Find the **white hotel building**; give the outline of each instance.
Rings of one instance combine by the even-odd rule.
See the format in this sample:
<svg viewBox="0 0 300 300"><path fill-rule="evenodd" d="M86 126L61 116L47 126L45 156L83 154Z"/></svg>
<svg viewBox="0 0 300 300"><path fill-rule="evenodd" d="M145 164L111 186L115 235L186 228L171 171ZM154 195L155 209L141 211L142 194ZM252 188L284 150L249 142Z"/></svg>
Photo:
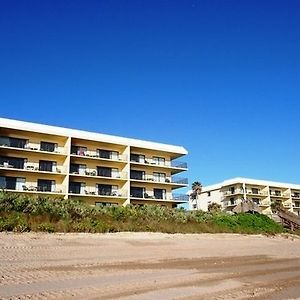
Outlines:
<svg viewBox="0 0 300 300"><path fill-rule="evenodd" d="M269 181L244 178L233 178L220 183L208 186L202 188L201 194L196 197L196 199L190 199L189 204L190 210L199 210L208 211L208 205L212 203L219 203L225 211L231 211L240 203L245 199L251 200L259 206L263 214L270 215L272 214L271 207L271 202L280 202L287 210L296 214L296 215L300 215L300 185Z"/></svg>

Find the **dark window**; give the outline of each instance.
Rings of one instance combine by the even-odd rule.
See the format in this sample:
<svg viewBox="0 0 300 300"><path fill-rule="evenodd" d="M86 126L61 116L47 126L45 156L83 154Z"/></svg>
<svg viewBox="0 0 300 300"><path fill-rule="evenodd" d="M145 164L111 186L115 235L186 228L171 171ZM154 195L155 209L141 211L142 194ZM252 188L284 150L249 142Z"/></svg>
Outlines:
<svg viewBox="0 0 300 300"><path fill-rule="evenodd" d="M86 155L87 149L86 147L77 146L73 146L72 144L71 149L71 154L79 155L84 156Z"/></svg>
<svg viewBox="0 0 300 300"><path fill-rule="evenodd" d="M52 172L53 168L53 162L51 161L40 160L39 163L39 170L41 171L45 171Z"/></svg>
<svg viewBox="0 0 300 300"><path fill-rule="evenodd" d="M142 198L144 197L145 188L139 187L131 187L130 190L131 197Z"/></svg>
<svg viewBox="0 0 300 300"><path fill-rule="evenodd" d="M130 173L130 178L133 179L140 180L144 180L145 172L143 171L131 170Z"/></svg>
<svg viewBox="0 0 300 300"><path fill-rule="evenodd" d="M235 204L235 202L234 198L230 198L230 204L233 205Z"/></svg>
<svg viewBox="0 0 300 300"><path fill-rule="evenodd" d="M79 164L72 164L74 163L70 164L70 173L74 173L79 174Z"/></svg>
<svg viewBox="0 0 300 300"><path fill-rule="evenodd" d="M55 150L55 143L45 142L41 141L40 146L40 150L50 152L54 152Z"/></svg>
<svg viewBox="0 0 300 300"><path fill-rule="evenodd" d="M22 158L8 157L2 157L1 155L0 160L0 166L7 167L15 168L20 169L24 169L24 160L26 159Z"/></svg>
<svg viewBox="0 0 300 300"><path fill-rule="evenodd" d="M259 189L257 188L252 188L252 193L255 194L259 194Z"/></svg>
<svg viewBox="0 0 300 300"><path fill-rule="evenodd" d="M38 191L49 192L51 192L52 180L38 179Z"/></svg>
<svg viewBox="0 0 300 300"><path fill-rule="evenodd" d="M130 160L134 162L143 163L145 162L145 155L134 154L130 154Z"/></svg>
<svg viewBox="0 0 300 300"><path fill-rule="evenodd" d="M256 204L260 204L260 200L257 198L252 198L252 201Z"/></svg>
<svg viewBox="0 0 300 300"><path fill-rule="evenodd" d="M0 145L19 148L24 148L26 143L26 139L24 139L14 138L1 136L0 139Z"/></svg>
<svg viewBox="0 0 300 300"><path fill-rule="evenodd" d="M69 192L75 194L80 194L81 190L81 183L79 182L70 182L69 185Z"/></svg>
<svg viewBox="0 0 300 300"><path fill-rule="evenodd" d="M112 169L107 167L97 167L97 176L110 177L112 177Z"/></svg>
<svg viewBox="0 0 300 300"><path fill-rule="evenodd" d="M164 189L156 189L152 190L154 191L154 197L157 199L164 199L165 197L166 190Z"/></svg>
<svg viewBox="0 0 300 300"><path fill-rule="evenodd" d="M207 196L210 197L211 196L211 192L209 192L211 191L207 192Z"/></svg>
<svg viewBox="0 0 300 300"><path fill-rule="evenodd" d="M98 153L100 158L109 159L111 158L111 151L100 149L98 149Z"/></svg>
<svg viewBox="0 0 300 300"><path fill-rule="evenodd" d="M275 195L277 196L281 196L281 191L277 190L275 190Z"/></svg>
<svg viewBox="0 0 300 300"><path fill-rule="evenodd" d="M6 189L15 190L16 188L16 184L17 178L15 177L8 177L0 176L0 188L2 189Z"/></svg>
<svg viewBox="0 0 300 300"><path fill-rule="evenodd" d="M235 193L235 188L234 187L230 187L230 191L232 195L233 194Z"/></svg>
<svg viewBox="0 0 300 300"><path fill-rule="evenodd" d="M98 184L98 194L101 195L105 195L110 196L112 193L112 185Z"/></svg>

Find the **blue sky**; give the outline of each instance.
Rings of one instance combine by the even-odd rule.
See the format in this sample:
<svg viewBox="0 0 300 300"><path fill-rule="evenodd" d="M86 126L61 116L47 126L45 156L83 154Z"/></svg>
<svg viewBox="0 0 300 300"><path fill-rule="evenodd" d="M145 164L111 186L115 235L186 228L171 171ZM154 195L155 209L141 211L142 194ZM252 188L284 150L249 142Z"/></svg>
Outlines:
<svg viewBox="0 0 300 300"><path fill-rule="evenodd" d="M154 0L108 1L62 1L0 0L0 86L1 116L24 120L181 145L188 149L189 181L200 180L206 185L232 177L241 176L300 183L300 17L300 1L238 1L193 0L175 1Z"/></svg>

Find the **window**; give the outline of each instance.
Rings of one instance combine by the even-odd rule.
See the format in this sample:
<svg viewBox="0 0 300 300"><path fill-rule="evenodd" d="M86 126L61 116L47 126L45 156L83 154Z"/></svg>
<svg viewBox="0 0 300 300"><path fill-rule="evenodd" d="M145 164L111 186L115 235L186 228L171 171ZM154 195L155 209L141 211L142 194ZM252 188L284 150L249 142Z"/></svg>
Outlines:
<svg viewBox="0 0 300 300"><path fill-rule="evenodd" d="M251 189L252 193L253 194L259 194L259 189L257 188L253 188Z"/></svg>
<svg viewBox="0 0 300 300"><path fill-rule="evenodd" d="M207 196L210 197L211 196L211 192L209 192L211 191L207 192Z"/></svg>
<svg viewBox="0 0 300 300"><path fill-rule="evenodd" d="M38 191L47 192L51 192L52 190L52 186L55 182L51 180L39 179L38 180Z"/></svg>
<svg viewBox="0 0 300 300"><path fill-rule="evenodd" d="M255 204L259 205L257 204L260 204L260 200L257 198L252 198L252 200Z"/></svg>
<svg viewBox="0 0 300 300"><path fill-rule="evenodd" d="M131 197L140 198L144 198L145 192L145 188L141 187L130 187L130 193Z"/></svg>
<svg viewBox="0 0 300 300"><path fill-rule="evenodd" d="M230 187L230 193L233 194L235 193L235 187Z"/></svg>
<svg viewBox="0 0 300 300"><path fill-rule="evenodd" d="M24 163L25 159L23 158L7 157L1 156L0 159L0 166L3 167L11 168L24 169Z"/></svg>
<svg viewBox="0 0 300 300"><path fill-rule="evenodd" d="M279 190L275 190L275 196L281 196L281 191Z"/></svg>
<svg viewBox="0 0 300 300"><path fill-rule="evenodd" d="M69 185L69 193L78 194L82 193L81 192L81 187L82 183L78 182L70 182Z"/></svg>
<svg viewBox="0 0 300 300"><path fill-rule="evenodd" d="M132 162L145 163L145 155L135 154L130 154L130 159Z"/></svg>
<svg viewBox="0 0 300 300"><path fill-rule="evenodd" d="M77 164L71 163L70 166L70 173L77 174L79 174L79 164Z"/></svg>
<svg viewBox="0 0 300 300"><path fill-rule="evenodd" d="M112 168L106 167L97 167L97 176L110 177L112 177Z"/></svg>
<svg viewBox="0 0 300 300"><path fill-rule="evenodd" d="M16 138L1 136L0 139L0 145L5 146L19 148L25 148L25 147L27 140L25 139Z"/></svg>
<svg viewBox="0 0 300 300"><path fill-rule="evenodd" d="M52 172L53 170L53 166L54 162L50 161L40 160L39 163L39 170L42 171Z"/></svg>
<svg viewBox="0 0 300 300"><path fill-rule="evenodd" d="M144 171L132 170L130 172L130 178L133 179L140 180L144 180L145 178L145 173Z"/></svg>
<svg viewBox="0 0 300 300"><path fill-rule="evenodd" d="M71 154L79 155L81 156L85 156L87 151L87 148L85 147L77 146L73 146L72 144L71 149Z"/></svg>
<svg viewBox="0 0 300 300"><path fill-rule="evenodd" d="M153 157L152 160L154 164L159 165L165 165L165 158L161 157Z"/></svg>
<svg viewBox="0 0 300 300"><path fill-rule="evenodd" d="M0 187L1 189L5 189L16 190L16 188L17 178L15 177L10 177L0 176Z"/></svg>
<svg viewBox="0 0 300 300"><path fill-rule="evenodd" d="M293 197L298 198L300 197L300 193L298 192L294 192L294 193Z"/></svg>
<svg viewBox="0 0 300 300"><path fill-rule="evenodd" d="M48 142L41 141L40 146L40 150L50 152L54 152L56 147L57 147L57 144Z"/></svg>
<svg viewBox="0 0 300 300"><path fill-rule="evenodd" d="M153 172L153 177L154 181L159 182L166 182L166 174L164 173Z"/></svg>
<svg viewBox="0 0 300 300"><path fill-rule="evenodd" d="M230 205L234 205L235 203L235 202L234 198L230 198Z"/></svg>
<svg viewBox="0 0 300 300"><path fill-rule="evenodd" d="M97 152L98 152L98 156L101 158L107 159L111 159L111 151L106 150L102 149L98 149Z"/></svg>
<svg viewBox="0 0 300 300"><path fill-rule="evenodd" d="M300 202L299 201L295 201L295 205L293 206L297 207L300 207Z"/></svg>
<svg viewBox="0 0 300 300"><path fill-rule="evenodd" d="M155 198L158 199L165 199L166 197L166 190L164 189L153 189L154 195Z"/></svg>
<svg viewBox="0 0 300 300"><path fill-rule="evenodd" d="M103 195L112 196L112 185L100 184L98 184L98 193L99 195Z"/></svg>

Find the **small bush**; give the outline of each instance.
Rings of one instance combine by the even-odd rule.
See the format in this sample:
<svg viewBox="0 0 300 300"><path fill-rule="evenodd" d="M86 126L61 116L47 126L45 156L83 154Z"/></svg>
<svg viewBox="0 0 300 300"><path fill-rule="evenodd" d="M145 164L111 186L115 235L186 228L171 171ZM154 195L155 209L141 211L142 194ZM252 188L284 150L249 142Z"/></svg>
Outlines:
<svg viewBox="0 0 300 300"><path fill-rule="evenodd" d="M23 216L17 213L12 213L14 214L9 214L0 218L0 231L8 231L21 232L25 232L30 231L30 228L27 223Z"/></svg>
<svg viewBox="0 0 300 300"><path fill-rule="evenodd" d="M38 231L40 231L45 232L52 233L56 231L54 226L50 223L42 223L37 227Z"/></svg>

